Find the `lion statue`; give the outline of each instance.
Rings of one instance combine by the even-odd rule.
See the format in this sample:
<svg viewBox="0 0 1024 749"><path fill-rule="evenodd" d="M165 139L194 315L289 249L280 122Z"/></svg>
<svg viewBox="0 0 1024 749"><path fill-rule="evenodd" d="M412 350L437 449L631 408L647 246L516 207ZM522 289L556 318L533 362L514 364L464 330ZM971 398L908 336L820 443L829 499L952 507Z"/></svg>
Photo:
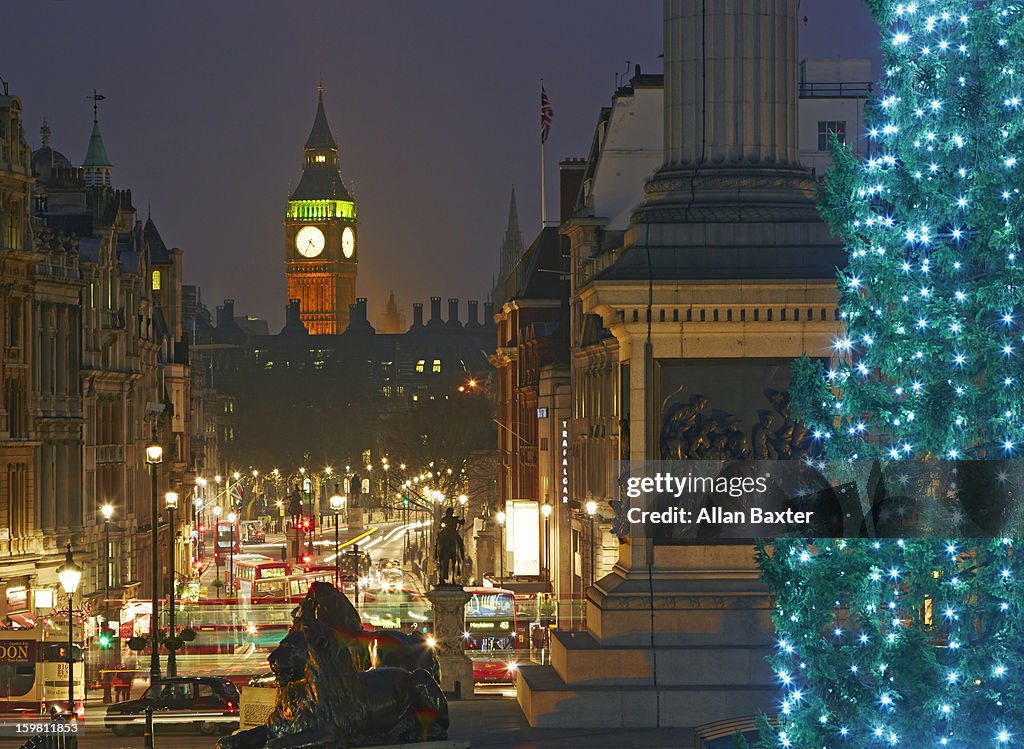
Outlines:
<svg viewBox="0 0 1024 749"><path fill-rule="evenodd" d="M277 703L266 724L220 739L218 749L322 749L404 743L446 739L449 722L447 700L433 675L428 670L384 667L358 671L359 657L352 652L368 645L354 639L348 610L356 612L341 592L328 583L315 583L301 604L294 610L292 627L268 659L278 685Z"/></svg>

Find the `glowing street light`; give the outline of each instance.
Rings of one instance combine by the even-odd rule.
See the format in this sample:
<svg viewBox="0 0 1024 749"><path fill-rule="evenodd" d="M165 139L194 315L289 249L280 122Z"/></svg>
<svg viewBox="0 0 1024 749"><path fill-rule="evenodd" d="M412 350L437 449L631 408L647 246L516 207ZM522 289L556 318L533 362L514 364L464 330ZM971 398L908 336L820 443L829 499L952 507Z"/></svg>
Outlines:
<svg viewBox="0 0 1024 749"><path fill-rule="evenodd" d="M229 581L228 588L229 596L234 594L234 590L235 573L233 565L233 559L235 544L235 525L237 518L235 511L230 511L227 516L231 529L231 538L229 552Z"/></svg>
<svg viewBox="0 0 1024 749"><path fill-rule="evenodd" d="M345 503L345 498L338 492L338 484L335 484L335 493L329 498L329 503L334 515L335 555L335 586L339 589L341 588L340 569L340 550L339 527L339 515Z"/></svg>
<svg viewBox="0 0 1024 749"><path fill-rule="evenodd" d="M74 700L74 686L73 671L74 667L73 640L73 596L79 584L82 574L82 568L74 561L70 543L69 542L64 563L58 570L57 574L62 587L68 598L68 646L67 651L68 673L68 715L75 717Z"/></svg>
<svg viewBox="0 0 1024 749"><path fill-rule="evenodd" d="M173 491L168 491L165 495L165 505L168 511L169 518L168 537L170 554L169 565L169 631L169 636L167 641L168 653L167 668L168 676L176 678L176 654L174 613L175 615L175 536L174 513L177 508L179 499L178 494Z"/></svg>
<svg viewBox="0 0 1024 749"><path fill-rule="evenodd" d="M504 527L506 519L506 515L504 511L499 511L495 517L499 527L499 547L498 551L500 563L499 586L503 584L504 568L504 556L505 552L504 535Z"/></svg>

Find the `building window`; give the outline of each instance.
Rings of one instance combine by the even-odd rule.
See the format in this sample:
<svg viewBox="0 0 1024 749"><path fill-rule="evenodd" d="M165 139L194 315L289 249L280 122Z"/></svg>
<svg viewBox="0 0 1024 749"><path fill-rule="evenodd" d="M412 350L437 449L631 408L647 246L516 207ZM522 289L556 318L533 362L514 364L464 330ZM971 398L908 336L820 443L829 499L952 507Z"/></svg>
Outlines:
<svg viewBox="0 0 1024 749"><path fill-rule="evenodd" d="M326 156L322 154L317 154L319 155L316 155L315 159L317 163L325 163L326 161Z"/></svg>
<svg viewBox="0 0 1024 749"><path fill-rule="evenodd" d="M818 121L818 151L825 151L830 150L830 134L834 133L841 145L846 143L846 121Z"/></svg>
<svg viewBox="0 0 1024 749"><path fill-rule="evenodd" d="M432 372L436 374L442 372L441 359L434 359L432 365Z"/></svg>
<svg viewBox="0 0 1024 749"><path fill-rule="evenodd" d="M425 366L425 360L421 359L416 362L415 372L419 373L424 372Z"/></svg>
<svg viewBox="0 0 1024 749"><path fill-rule="evenodd" d="M154 270L152 273L152 290L156 291L161 289L161 274L159 270Z"/></svg>

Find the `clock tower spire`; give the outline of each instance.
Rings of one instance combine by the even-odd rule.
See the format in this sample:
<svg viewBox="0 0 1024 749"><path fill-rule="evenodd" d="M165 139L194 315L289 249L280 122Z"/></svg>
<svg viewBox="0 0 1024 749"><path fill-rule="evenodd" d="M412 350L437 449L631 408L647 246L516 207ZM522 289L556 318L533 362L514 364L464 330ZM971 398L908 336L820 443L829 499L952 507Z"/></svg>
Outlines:
<svg viewBox="0 0 1024 749"><path fill-rule="evenodd" d="M341 177L338 165L338 147L330 128L325 111L322 80L318 86L318 102L312 128L304 146L304 162L302 175L297 186L290 196L285 221L285 268L289 299L300 299L300 318L310 334L341 334L349 323L349 305L355 304L355 285L358 260L356 206Z"/></svg>

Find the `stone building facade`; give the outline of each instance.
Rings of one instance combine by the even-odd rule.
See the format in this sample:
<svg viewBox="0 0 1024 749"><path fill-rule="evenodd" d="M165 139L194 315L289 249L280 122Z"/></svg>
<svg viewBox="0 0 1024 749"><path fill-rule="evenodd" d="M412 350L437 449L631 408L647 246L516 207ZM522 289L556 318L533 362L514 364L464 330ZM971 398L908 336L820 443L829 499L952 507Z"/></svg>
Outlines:
<svg viewBox="0 0 1024 749"><path fill-rule="evenodd" d="M6 552L0 563L0 586L9 592L0 598L0 622L22 625L49 611L57 584L55 571L69 542L85 572L78 593L94 601L88 612L117 619L119 602L150 594L151 529L155 521L160 531L161 590L166 589L168 552L174 539L179 571L190 568L190 532L185 524L170 530L161 497L171 489L187 498L190 467L190 373L181 315L181 252L165 247L153 221L138 221L129 191L113 189L112 170L98 122L94 120L85 157L79 167L50 145L51 130L44 119L41 149L29 151L17 97L0 97L2 157L0 163L3 245L5 278L0 289L4 357L0 365L5 395L0 454L7 456L1 472L0 512L8 521ZM164 446L165 461L158 468L160 502L157 518L152 516L150 479L144 457L145 446L155 438ZM100 508L107 503L115 509L110 525L105 525ZM113 604L104 606L101 599L109 585Z"/></svg>

